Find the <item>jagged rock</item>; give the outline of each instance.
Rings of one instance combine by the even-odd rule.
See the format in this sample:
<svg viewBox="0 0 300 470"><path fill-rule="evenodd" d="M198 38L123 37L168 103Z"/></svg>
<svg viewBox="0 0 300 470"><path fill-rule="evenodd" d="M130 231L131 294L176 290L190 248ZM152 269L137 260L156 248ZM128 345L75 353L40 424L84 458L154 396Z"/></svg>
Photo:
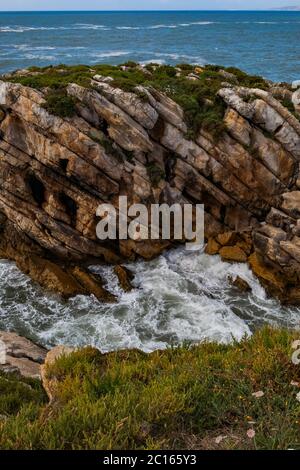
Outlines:
<svg viewBox="0 0 300 470"><path fill-rule="evenodd" d="M300 191L290 191L292 192L282 194L282 200L281 209L291 217L295 219L296 219L300 218Z"/></svg>
<svg viewBox="0 0 300 470"><path fill-rule="evenodd" d="M92 89L70 83L65 92L75 99L74 116L65 118L51 114L45 107L48 89L36 90L8 81L0 81L0 255L15 261L21 269L42 285L65 296L92 293L105 302L115 300L103 287L102 280L88 271L88 265L106 262L119 266L128 259L151 259L173 244L173 240L98 240L96 234L96 207L104 202L112 203L118 211L118 196L127 195L129 203L181 203L197 203L205 205L205 235L208 240L206 253L219 254L227 261L246 261L250 255L250 265L271 293L285 300L297 301L300 272L299 242L300 236L299 190L300 186L300 122L284 105L284 100L298 97L282 84L269 84L268 90L241 87L235 83L236 77L225 73L225 79L232 82L219 88L218 95L227 105L219 137L205 126L190 131L185 120L185 112L172 98L150 86L136 86L131 93L117 88L112 77L93 76ZM204 97L208 106L214 107L213 97ZM197 79L203 70L194 69Z"/></svg>
<svg viewBox="0 0 300 470"><path fill-rule="evenodd" d="M238 289L242 292L249 292L252 290L250 286L247 281L246 281L242 278L240 276L236 276L234 279L232 276L228 276L230 277L228 278L231 285L232 285Z"/></svg>
<svg viewBox="0 0 300 470"><path fill-rule="evenodd" d="M134 276L130 270L124 266L118 265L119 266L115 266L114 271L118 278L120 284L122 288L125 292L129 292L134 289L133 288L132 281L134 277Z"/></svg>
<svg viewBox="0 0 300 470"><path fill-rule="evenodd" d="M15 333L0 331L0 370L9 373L17 373L24 377L41 378L41 373L40 368L46 356L47 352L45 349L22 337L21 337Z"/></svg>
<svg viewBox="0 0 300 470"><path fill-rule="evenodd" d="M139 150L148 152L152 150L153 146L145 130L126 113L103 96L96 92L97 91L87 89L75 84L70 84L67 89L68 93L83 102L87 106L94 110L104 119L108 122L109 126L108 130L110 137L114 140L123 148L129 151Z"/></svg>
<svg viewBox="0 0 300 470"><path fill-rule="evenodd" d="M209 255L215 255L219 253L220 248L220 244L213 238L209 238L209 239L205 248L205 253Z"/></svg>
<svg viewBox="0 0 300 470"><path fill-rule="evenodd" d="M155 125L158 119L158 114L156 110L148 103L140 99L137 95L133 93L125 92L117 88L114 88L108 84L101 81L95 76L92 82L93 86L102 93L112 102L124 111L126 112L134 119L145 128L151 130Z"/></svg>
<svg viewBox="0 0 300 470"><path fill-rule="evenodd" d="M223 246L232 246L236 244L238 237L237 233L233 232L226 232L222 234L219 234L216 239L218 243Z"/></svg>
<svg viewBox="0 0 300 470"><path fill-rule="evenodd" d="M225 246L220 249L219 253L223 261L232 262L236 262L240 263L248 261L247 260L247 256L243 250L240 247L236 246Z"/></svg>
<svg viewBox="0 0 300 470"><path fill-rule="evenodd" d="M239 142L247 147L249 147L251 143L251 136L252 128L248 121L241 116L232 108L228 108L224 118L225 123L229 133Z"/></svg>
<svg viewBox="0 0 300 470"><path fill-rule="evenodd" d="M136 89L140 92L145 94L148 98L150 104L158 113L164 120L178 128L178 129L184 133L187 132L187 127L184 121L184 113L181 107L176 103L168 97L152 87L148 88L139 85Z"/></svg>
<svg viewBox="0 0 300 470"><path fill-rule="evenodd" d="M251 268L253 272L260 280L262 284L271 294L283 299L285 295L285 282L276 270L272 267L265 264L262 257L258 253L253 253L248 260Z"/></svg>

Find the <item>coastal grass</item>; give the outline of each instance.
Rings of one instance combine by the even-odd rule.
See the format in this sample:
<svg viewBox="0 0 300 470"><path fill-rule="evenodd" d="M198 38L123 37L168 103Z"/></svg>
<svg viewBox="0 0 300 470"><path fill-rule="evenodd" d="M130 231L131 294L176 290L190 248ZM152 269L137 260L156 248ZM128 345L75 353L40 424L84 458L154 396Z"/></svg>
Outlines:
<svg viewBox="0 0 300 470"><path fill-rule="evenodd" d="M111 85L120 88L125 91L135 93L143 100L147 100L147 94L135 88L139 86L150 86L164 93L175 101L183 108L188 129L187 137L192 138L198 133L201 128L210 132L216 140L220 137L225 130L223 119L225 110L225 103L217 96L217 92L221 87L225 79L221 71L229 73L229 77L226 81L230 80L230 73L233 77L232 83L247 87L257 87L263 89L269 88L267 82L261 77L249 75L235 68L223 68L213 65L199 67L188 64L180 64L176 67L168 65L149 64L144 68L133 62L128 62L119 66L105 65L95 65L91 67L83 65L70 66L62 65L41 68L35 67L30 68L25 74L17 73L10 75L7 80L38 89L50 90L50 98L57 92L60 103L56 107L53 98L49 106L53 113L63 117L64 112L68 113L71 103L64 103L59 94L70 83L75 83L85 87L91 87L91 79L96 74L112 78Z"/></svg>
<svg viewBox="0 0 300 470"><path fill-rule="evenodd" d="M224 449L300 449L300 404L296 397L300 389L295 384L300 382L300 368L291 362L292 343L297 337L296 333L266 327L255 333L253 337L228 345L205 343L196 346L188 345L148 354L135 350L103 354L92 348L85 348L58 360L48 370L48 379L55 379L56 387L53 400L46 405L38 384L32 385L32 395L17 395L9 385L1 385L0 417L0 449ZM16 397L13 407L7 404L12 393ZM249 430L255 431L254 437L249 434ZM260 392L259 397L253 396L255 392Z"/></svg>

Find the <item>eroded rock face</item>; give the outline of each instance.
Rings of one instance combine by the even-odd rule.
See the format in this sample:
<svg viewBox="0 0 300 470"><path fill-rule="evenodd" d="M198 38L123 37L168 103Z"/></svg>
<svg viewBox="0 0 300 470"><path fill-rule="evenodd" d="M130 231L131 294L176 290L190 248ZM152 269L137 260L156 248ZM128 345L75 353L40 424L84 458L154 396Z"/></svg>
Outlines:
<svg viewBox="0 0 300 470"><path fill-rule="evenodd" d="M43 348L24 338L19 336L15 333L6 332L0 331L0 370L7 373L18 373L20 376L41 379L41 367L46 357L47 351Z"/></svg>
<svg viewBox="0 0 300 470"><path fill-rule="evenodd" d="M217 92L227 107L224 117L224 130L218 139L203 128L191 139L184 117L184 112L177 103L159 91L142 86L130 93L114 87L107 78L95 75L90 89L70 83L66 92L76 100L76 116L64 119L51 114L44 108L45 94L18 84L0 81L0 256L16 260L20 268L42 284L67 296L90 292L106 301L113 301L112 297L86 269L88 264L105 262L120 265L123 261L140 257L151 259L170 246L172 241L119 240L102 242L96 238L96 209L100 203L109 202L117 207L119 195L128 195L128 203L201 203L205 205L205 230L208 241L207 253L221 255L225 260L249 262L251 267L271 293L286 301L299 302L300 252L300 175L300 122L279 100L291 98L297 112L297 94L283 88L266 90L242 88L232 83ZM116 268L120 279L125 279L126 272Z"/></svg>

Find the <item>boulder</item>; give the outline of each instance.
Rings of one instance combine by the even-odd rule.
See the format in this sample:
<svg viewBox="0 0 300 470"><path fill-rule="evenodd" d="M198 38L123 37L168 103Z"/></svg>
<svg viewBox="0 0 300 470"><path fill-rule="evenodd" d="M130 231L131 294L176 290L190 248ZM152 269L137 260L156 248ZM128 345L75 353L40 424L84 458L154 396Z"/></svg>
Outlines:
<svg viewBox="0 0 300 470"><path fill-rule="evenodd" d="M127 268L123 266L119 265L114 267L114 272L117 276L121 287L125 292L129 292L133 290L134 288L132 284L132 280L134 279L134 276L132 272Z"/></svg>
<svg viewBox="0 0 300 470"><path fill-rule="evenodd" d="M220 245L214 238L209 238L205 248L205 253L209 255L217 255L219 252L221 246Z"/></svg>
<svg viewBox="0 0 300 470"><path fill-rule="evenodd" d="M236 246L225 246L220 249L219 253L223 261L230 262L235 262L242 263L247 261L247 256L246 254L240 247Z"/></svg>
<svg viewBox="0 0 300 470"><path fill-rule="evenodd" d="M68 356L76 350L67 346L57 346L48 352L45 358L44 364L41 367L41 377L43 386L51 403L55 400L55 396L59 381L57 377L52 375L50 371L51 366L55 363L57 359Z"/></svg>
<svg viewBox="0 0 300 470"><path fill-rule="evenodd" d="M231 276L228 277L230 278L228 278L231 285L235 287L240 291L246 293L246 292L250 292L252 290L250 286L247 281L246 281L242 278L240 276L236 276L235 278Z"/></svg>
<svg viewBox="0 0 300 470"><path fill-rule="evenodd" d="M29 340L19 336L15 333L0 331L0 371L7 373L16 373L23 377L39 379L41 378L41 365L44 362L47 352L44 348L35 344Z"/></svg>
<svg viewBox="0 0 300 470"><path fill-rule="evenodd" d="M235 232L224 232L226 233L219 234L216 239L219 244L223 246L231 246L235 245L238 239L238 234Z"/></svg>

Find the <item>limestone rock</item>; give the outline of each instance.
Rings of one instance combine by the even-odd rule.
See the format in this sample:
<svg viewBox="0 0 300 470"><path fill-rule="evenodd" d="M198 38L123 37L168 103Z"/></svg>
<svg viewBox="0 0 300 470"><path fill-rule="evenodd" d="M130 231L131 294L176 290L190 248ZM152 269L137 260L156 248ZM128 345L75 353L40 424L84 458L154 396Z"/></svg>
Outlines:
<svg viewBox="0 0 300 470"><path fill-rule="evenodd" d="M19 374L24 377L36 378L40 379L41 375L40 367L46 357L47 351L43 348L24 338L14 333L0 331L0 370L9 373L14 372Z"/></svg>
<svg viewBox="0 0 300 470"><path fill-rule="evenodd" d="M131 93L117 88L112 77L94 76L91 89L70 82L65 92L75 99L74 116L63 118L52 114L45 108L47 89L36 90L11 81L0 81L0 255L15 261L20 268L43 286L66 297L81 294L92 294L105 303L115 299L103 286L102 280L88 269L89 265L108 263L116 266L116 272L126 289L130 289L130 278L122 267L126 260L151 259L175 244L170 240L99 240L96 235L97 207L104 203L112 203L118 215L118 197L126 194L129 204L141 203L149 207L153 203L204 204L206 253L220 254L225 261L245 262L250 255L250 265L269 292L285 301L297 302L299 298L300 261L300 122L284 104L284 99L292 99L297 109L298 91L293 92L283 84L270 84L266 90L238 86L235 76L221 70L220 74L229 82L222 84L217 96L227 105L219 137L203 124L197 129L188 129L185 112L169 92L165 93L148 86L136 86ZM196 68L192 78L198 80L203 70ZM213 98L206 105L214 106ZM132 68L125 66L127 74Z"/></svg>
<svg viewBox="0 0 300 470"><path fill-rule="evenodd" d="M92 85L98 90L102 93L112 102L128 114L146 129L153 129L158 119L158 114L156 110L148 103L142 100L134 93L125 92L117 88L114 88L108 84L98 80L97 79L98 76L95 76Z"/></svg>

